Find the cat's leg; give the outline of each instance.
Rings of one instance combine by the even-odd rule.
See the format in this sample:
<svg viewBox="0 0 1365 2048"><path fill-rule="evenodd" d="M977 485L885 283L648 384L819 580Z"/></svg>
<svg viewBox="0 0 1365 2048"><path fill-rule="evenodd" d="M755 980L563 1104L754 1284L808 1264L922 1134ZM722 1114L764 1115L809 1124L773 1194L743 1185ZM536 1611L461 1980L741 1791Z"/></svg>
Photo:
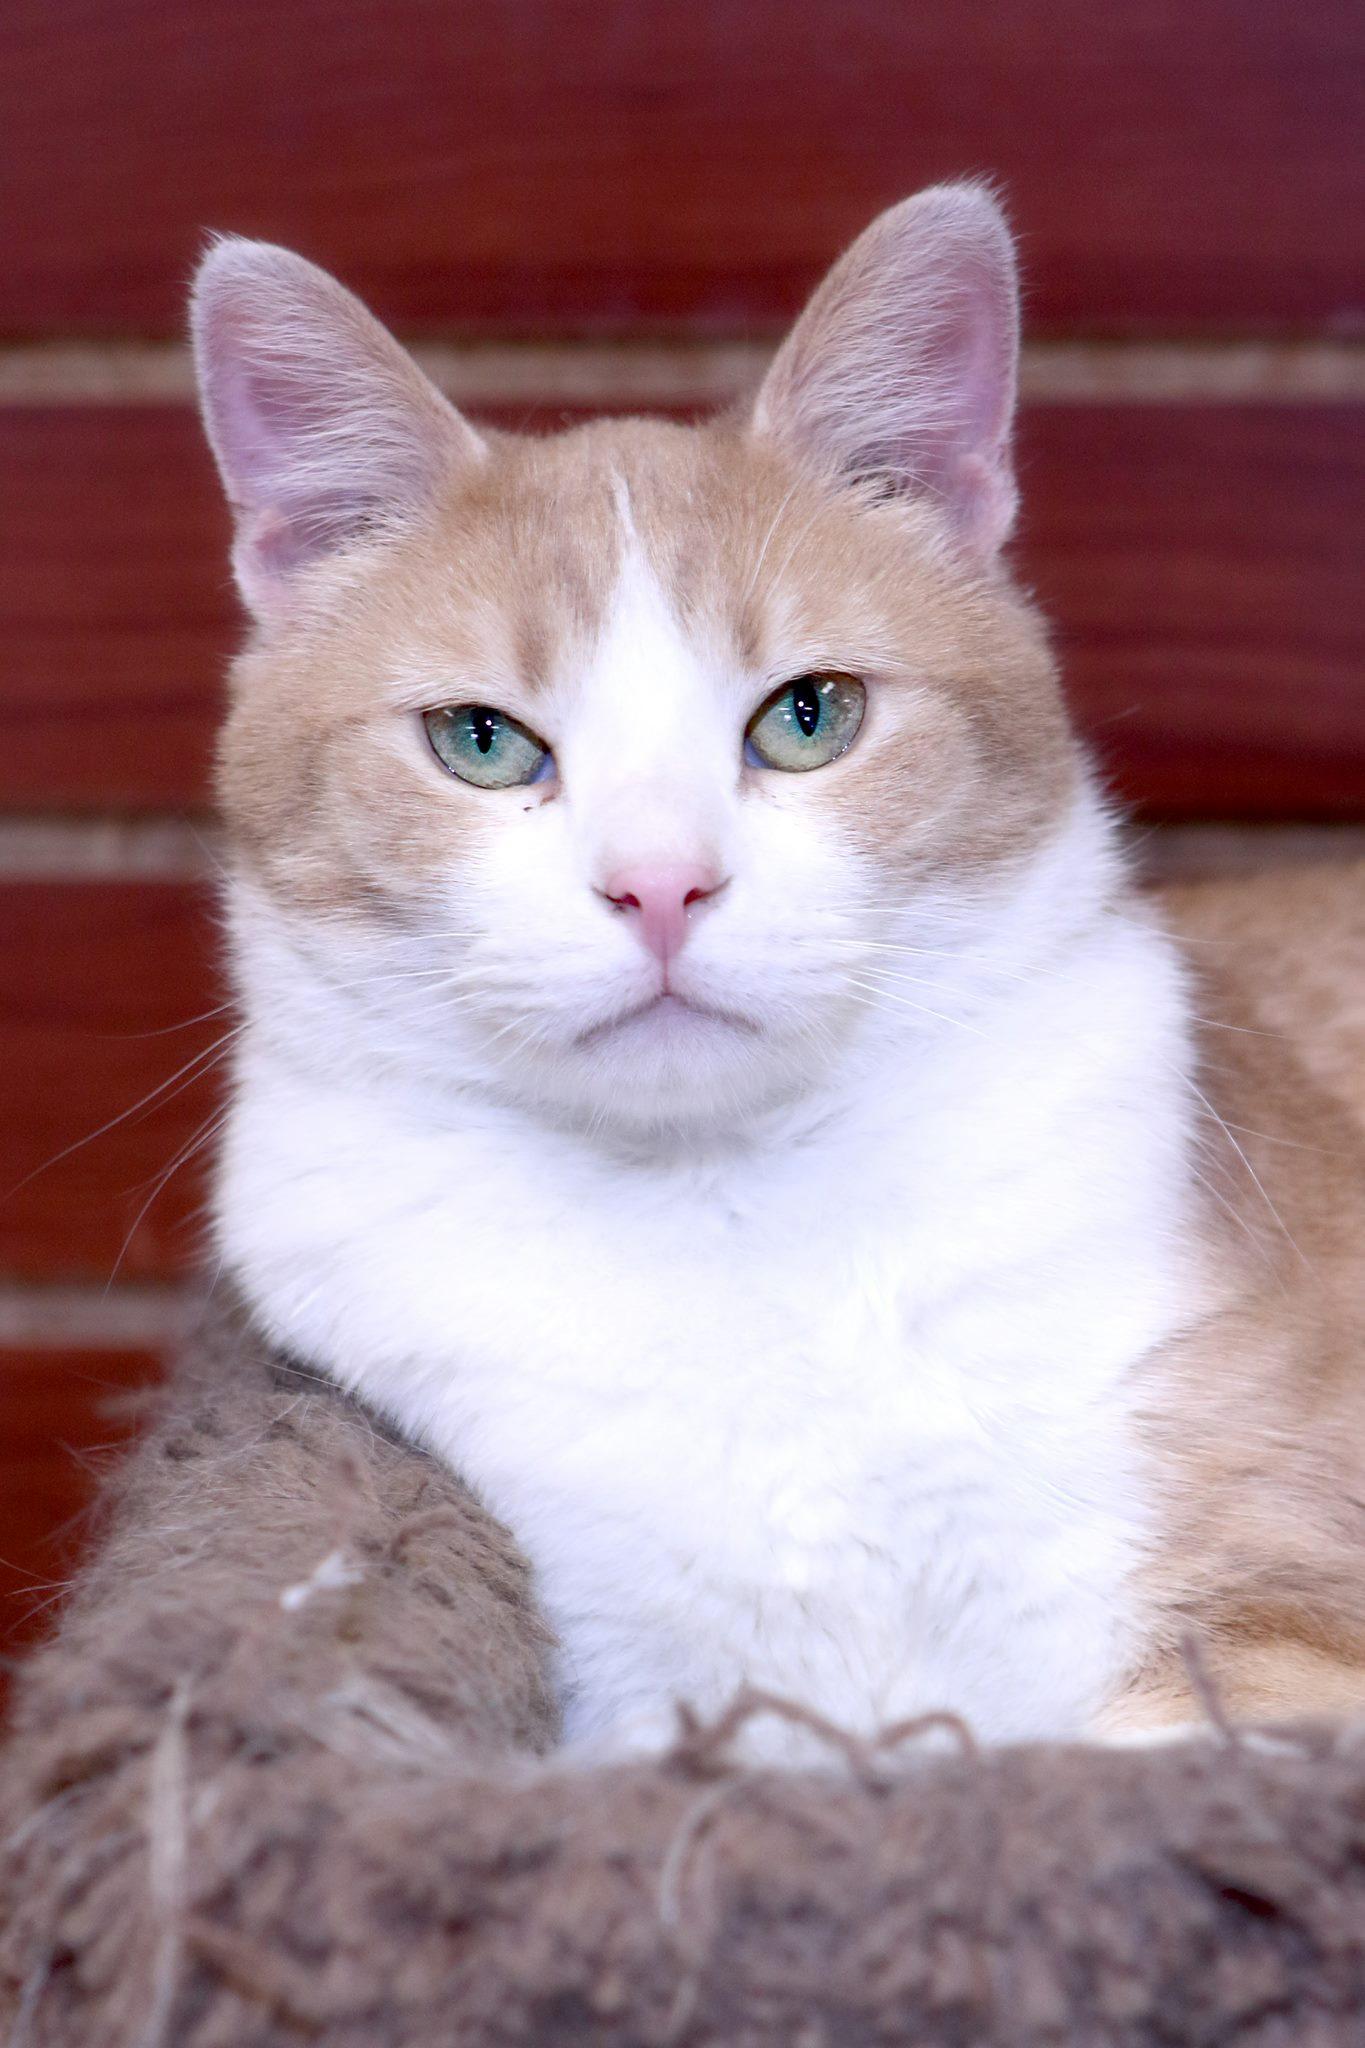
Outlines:
<svg viewBox="0 0 1365 2048"><path fill-rule="evenodd" d="M1357 1656L1286 1638L1254 1638L1221 1637L1216 1657L1206 1658L1208 1699L1203 1698L1182 1657L1171 1652L1144 1669L1105 1705L1090 1732L1096 1740L1123 1745L1157 1744L1221 1732L1209 1708L1225 1726L1250 1730L1296 1721L1365 1719L1365 1648Z"/></svg>

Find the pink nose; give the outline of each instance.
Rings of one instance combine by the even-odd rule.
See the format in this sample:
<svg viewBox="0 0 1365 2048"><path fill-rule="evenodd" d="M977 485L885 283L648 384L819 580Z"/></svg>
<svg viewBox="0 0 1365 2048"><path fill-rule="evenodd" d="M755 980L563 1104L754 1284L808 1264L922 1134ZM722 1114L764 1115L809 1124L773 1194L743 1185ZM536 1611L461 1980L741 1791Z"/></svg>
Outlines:
<svg viewBox="0 0 1365 2048"><path fill-rule="evenodd" d="M600 893L632 922L643 945L665 965L681 950L686 938L693 908L713 897L725 884L715 870L701 863L650 864L624 869L611 876Z"/></svg>

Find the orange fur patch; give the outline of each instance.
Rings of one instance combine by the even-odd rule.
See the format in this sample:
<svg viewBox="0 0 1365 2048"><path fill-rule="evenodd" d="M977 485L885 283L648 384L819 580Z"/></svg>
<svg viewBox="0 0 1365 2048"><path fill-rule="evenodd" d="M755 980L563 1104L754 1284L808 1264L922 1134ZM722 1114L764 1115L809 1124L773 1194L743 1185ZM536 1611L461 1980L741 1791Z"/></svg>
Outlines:
<svg viewBox="0 0 1365 2048"><path fill-rule="evenodd" d="M1114 1714L1117 1724L1146 1725L1197 1716L1180 1648L1194 1634L1225 1709L1244 1720L1365 1709L1365 1095L1365 1043L1358 1034L1365 977L1365 868L1348 868L1170 890L1166 910L1194 965L1200 1015L1207 1257L1215 1297L1207 1321L1151 1364L1147 1424L1166 1510L1163 1543L1145 1578L1151 1646Z"/></svg>
<svg viewBox="0 0 1365 2048"><path fill-rule="evenodd" d="M358 913L419 900L424 877L469 853L483 831L496 829L504 799L460 787L436 770L413 731L417 709L443 702L486 698L543 732L554 715L571 716L573 692L607 616L623 547L615 494L624 483L638 537L686 635L754 681L756 697L792 674L827 665L866 676L874 699L867 734L845 758L803 786L803 799L831 808L849 842L907 881L943 867L961 871L1014 857L1056 818L1073 788L1077 761L1042 627L1003 572L975 568L953 552L932 512L909 502L869 504L808 472L773 445L724 421L698 430L631 420L596 424L546 441L498 436L485 460L459 471L422 527L352 551L315 573L296 616L258 637L239 660L220 756L219 791L239 848L266 885L309 909Z"/></svg>

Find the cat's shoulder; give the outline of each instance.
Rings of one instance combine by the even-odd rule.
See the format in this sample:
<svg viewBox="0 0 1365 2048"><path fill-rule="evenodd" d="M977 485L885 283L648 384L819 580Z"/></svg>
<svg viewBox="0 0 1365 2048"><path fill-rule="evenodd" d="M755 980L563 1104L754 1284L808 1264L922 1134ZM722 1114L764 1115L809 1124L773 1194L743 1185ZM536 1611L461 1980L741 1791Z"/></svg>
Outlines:
<svg viewBox="0 0 1365 2048"><path fill-rule="evenodd" d="M1187 958L1200 991L1199 1008L1211 1012L1208 1028L1230 1027L1244 1039L1241 1050L1263 1087L1268 1083L1267 1066L1281 1063L1269 1051L1276 1041L1322 1090L1345 1105L1365 1129L1365 864L1365 860L1278 869L1252 875L1162 886L1151 892ZM1259 1032L1265 1057L1256 1058L1251 1042Z"/></svg>

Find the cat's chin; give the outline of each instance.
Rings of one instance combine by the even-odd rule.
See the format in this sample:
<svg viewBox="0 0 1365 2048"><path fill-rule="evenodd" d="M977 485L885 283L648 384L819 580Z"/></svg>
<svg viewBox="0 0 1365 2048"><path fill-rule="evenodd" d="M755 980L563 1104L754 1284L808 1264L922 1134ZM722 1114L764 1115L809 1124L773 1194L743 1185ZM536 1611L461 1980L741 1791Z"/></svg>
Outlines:
<svg viewBox="0 0 1365 2048"><path fill-rule="evenodd" d="M717 1030L757 1035L759 1028L754 1021L739 1012L711 1005L672 992L662 993L616 1013L586 1028L574 1041L580 1049L615 1042L625 1045L665 1043L679 1045L694 1044L714 1035Z"/></svg>
<svg viewBox="0 0 1365 2048"><path fill-rule="evenodd" d="M799 1061L753 1016L669 993L626 1007L582 1029L531 1084L540 1108L559 1119L588 1123L596 1132L612 1128L637 1134L712 1130L769 1110L800 1087Z"/></svg>

